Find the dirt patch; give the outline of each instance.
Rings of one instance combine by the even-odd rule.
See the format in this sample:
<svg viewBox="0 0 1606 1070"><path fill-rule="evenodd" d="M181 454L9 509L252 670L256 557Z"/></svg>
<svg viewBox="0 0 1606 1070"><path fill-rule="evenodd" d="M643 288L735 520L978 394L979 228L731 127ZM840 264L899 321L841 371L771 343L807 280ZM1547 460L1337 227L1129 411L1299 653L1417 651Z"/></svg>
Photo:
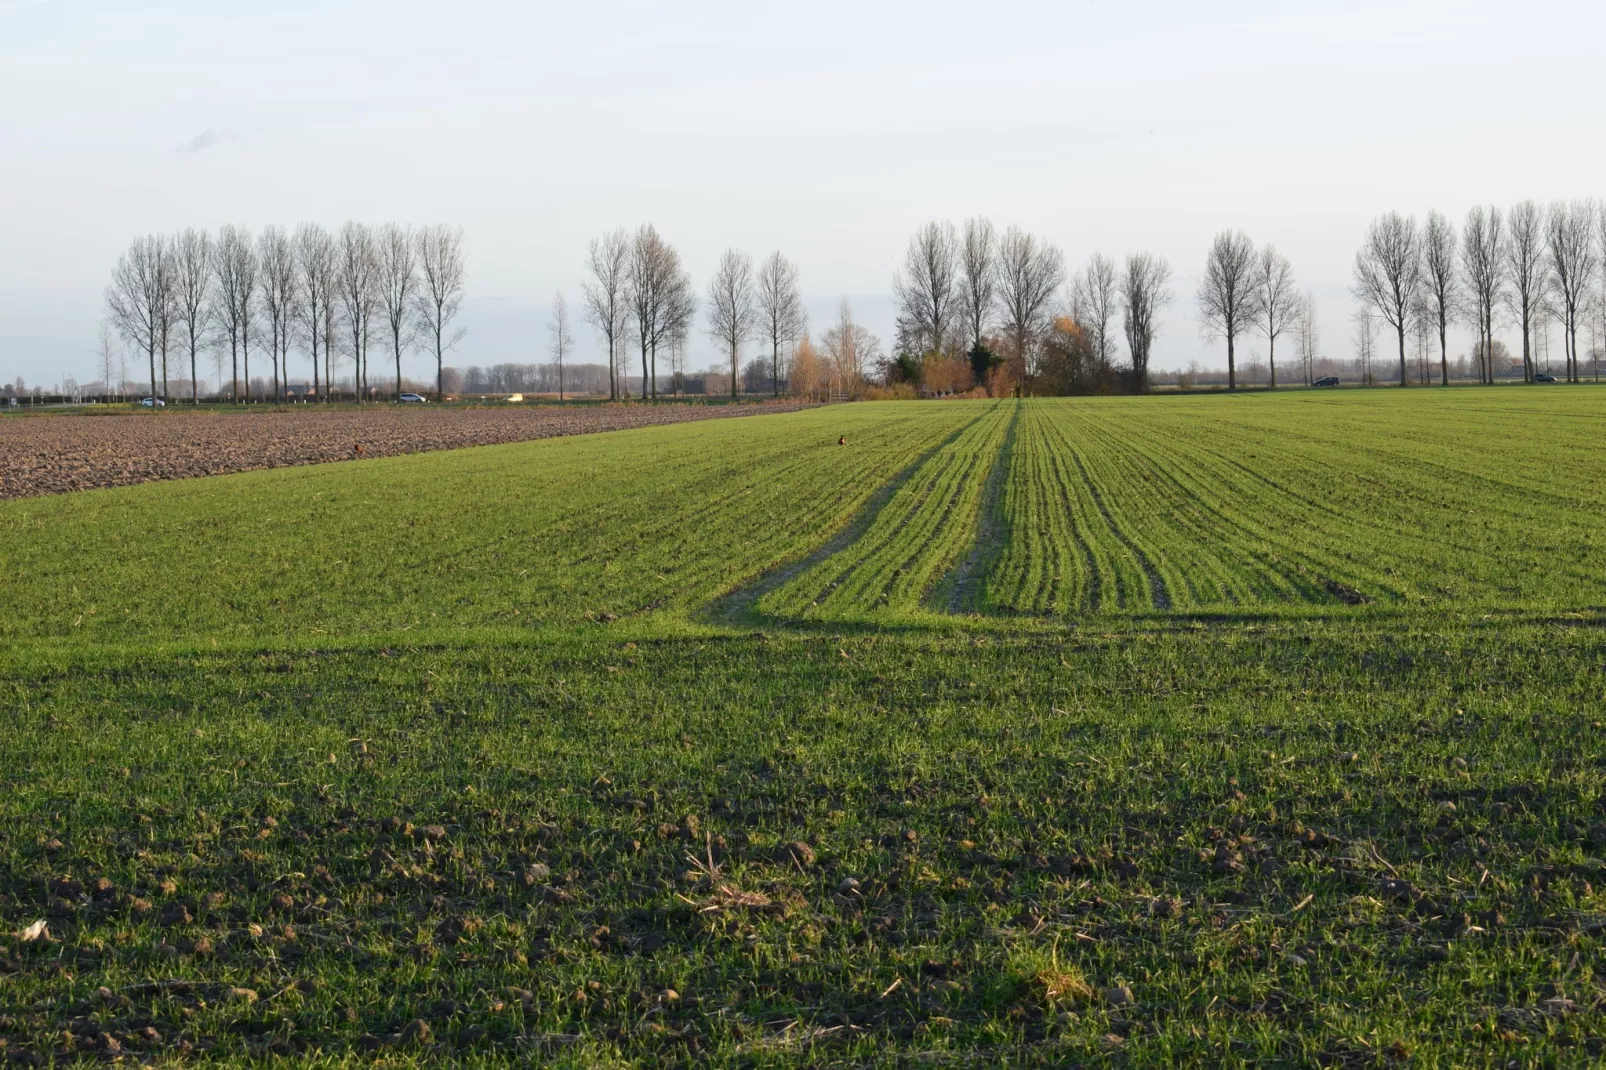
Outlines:
<svg viewBox="0 0 1606 1070"><path fill-rule="evenodd" d="M365 410L284 409L266 411L12 417L0 419L0 500L268 468L348 460L611 431L646 426L790 411L808 406L793 401L731 405L671 404L612 404L570 408L550 406L454 409L377 407Z"/></svg>
<svg viewBox="0 0 1606 1070"><path fill-rule="evenodd" d="M1321 581L1327 592L1348 605L1360 605L1369 602L1369 598L1354 588L1328 577L1321 577Z"/></svg>

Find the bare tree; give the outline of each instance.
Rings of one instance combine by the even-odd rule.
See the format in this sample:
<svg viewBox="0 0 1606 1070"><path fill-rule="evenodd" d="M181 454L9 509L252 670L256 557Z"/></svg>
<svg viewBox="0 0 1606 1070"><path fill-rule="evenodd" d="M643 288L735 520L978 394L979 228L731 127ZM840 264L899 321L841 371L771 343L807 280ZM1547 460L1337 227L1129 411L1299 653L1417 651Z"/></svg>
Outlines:
<svg viewBox="0 0 1606 1070"><path fill-rule="evenodd" d="M332 401L336 396L334 377L334 361L337 347L340 341L338 306L339 280L338 266L331 269L329 297L324 303L319 329L321 333L324 358L324 399Z"/></svg>
<svg viewBox="0 0 1606 1070"><path fill-rule="evenodd" d="M1151 348L1157 329L1157 313L1173 299L1169 288L1170 268L1165 258L1146 253L1129 254L1119 284L1124 330L1132 362L1136 391L1147 392Z"/></svg>
<svg viewBox="0 0 1606 1070"><path fill-rule="evenodd" d="M591 277L584 284L586 318L603 336L608 352L610 400L618 400L618 363L621 343L628 326L629 303L627 299L631 244L627 234L622 228L590 242L586 268Z"/></svg>
<svg viewBox="0 0 1606 1070"><path fill-rule="evenodd" d="M282 401L284 394L280 382L288 383L288 356L295 324L299 317L300 289L292 239L279 227L269 225L258 238L258 259L261 277L260 293L263 316L266 322L272 364L274 401ZM247 397L250 391L249 378L247 374Z"/></svg>
<svg viewBox="0 0 1606 1070"><path fill-rule="evenodd" d="M1016 354L1020 358L1029 383L1033 377L1035 347L1049 320L1054 295L1064 282L1065 272L1063 255L1059 249L1011 225L1000 240L998 254L998 288L1004 328L1014 345Z"/></svg>
<svg viewBox="0 0 1606 1070"><path fill-rule="evenodd" d="M1428 214L1422 237L1422 299L1424 313L1436 332L1440 350L1441 385L1448 387L1447 334L1449 323L1455 318L1459 306L1460 294L1457 266L1458 258L1457 237L1453 226L1447 218L1437 211Z"/></svg>
<svg viewBox="0 0 1606 1070"><path fill-rule="evenodd" d="M1223 231L1216 236L1207 258L1206 270L1197 294L1203 331L1206 337L1226 339L1228 355L1229 390L1236 390L1235 346L1237 338L1256 321L1258 310L1257 270L1253 244L1242 231Z"/></svg>
<svg viewBox="0 0 1606 1070"><path fill-rule="evenodd" d="M185 327L183 340L190 364L192 405L198 405L198 351L206 342L213 318L212 290L213 282L213 245L210 237L205 231L189 228L177 234L172 244L174 292L177 322Z"/></svg>
<svg viewBox="0 0 1606 1070"><path fill-rule="evenodd" d="M995 228L989 220L980 217L967 220L963 228L960 251L961 284L960 311L964 319L971 349L980 348L995 307L997 296L997 256L998 242Z"/></svg>
<svg viewBox="0 0 1606 1070"><path fill-rule="evenodd" d="M1305 385L1310 386L1313 381L1313 370L1319 346L1319 329L1314 292L1308 292L1300 299L1295 323L1296 343L1302 368Z"/></svg>
<svg viewBox="0 0 1606 1070"><path fill-rule="evenodd" d="M1414 218L1389 213L1371 222L1365 244L1357 254L1355 266L1355 297L1372 307L1397 334L1399 361L1399 385L1403 388L1408 384L1405 349L1405 336L1411 325L1411 317L1421 291L1423 276L1420 235Z"/></svg>
<svg viewBox="0 0 1606 1070"><path fill-rule="evenodd" d="M664 244L655 227L649 223L639 227L631 243L627 274L627 296L634 322L635 336L641 350L642 398L647 399L649 386L649 355L663 331L662 312L666 254Z"/></svg>
<svg viewBox="0 0 1606 1070"><path fill-rule="evenodd" d="M1546 220L1549 272L1556 298L1556 306L1563 326L1568 382L1579 382L1578 328L1585 314L1597 268L1593 235L1599 210L1593 200L1569 204L1559 203L1552 206Z"/></svg>
<svg viewBox="0 0 1606 1070"><path fill-rule="evenodd" d="M822 343L830 378L835 380L839 389L849 396L855 396L862 388L869 369L880 359L880 344L877 338L855 321L850 302L844 297L840 304L837 324L825 332Z"/></svg>
<svg viewBox="0 0 1606 1070"><path fill-rule="evenodd" d="M172 286L164 239L158 236L145 236L135 239L114 268L111 284L106 291L107 317L112 325L134 348L144 351L149 361L151 398L161 397L157 390L157 352L171 319Z"/></svg>
<svg viewBox="0 0 1606 1070"><path fill-rule="evenodd" d="M1503 301L1504 287L1505 238L1501 213L1493 206L1486 209L1480 206L1470 210L1464 227L1461 254L1468 295L1468 307L1479 337L1477 353L1481 383L1493 383L1493 328L1495 311Z"/></svg>
<svg viewBox="0 0 1606 1070"><path fill-rule="evenodd" d="M444 400L443 377L443 356L463 338L465 331L452 325L460 310L466 273L462 229L444 224L425 226L417 232L416 239L419 284L414 299L416 320L426 348L433 353L437 367L437 400ZM400 390L400 377L398 368L398 398Z"/></svg>
<svg viewBox="0 0 1606 1070"><path fill-rule="evenodd" d="M231 400L238 404L242 354L245 359L245 376L249 393L249 345L253 322L258 276L258 261L249 232L244 228L230 224L221 228L214 258L214 275L217 297L216 309L218 321L228 339L231 365Z"/></svg>
<svg viewBox="0 0 1606 1070"><path fill-rule="evenodd" d="M757 276L757 308L760 333L770 343L772 350L772 393L779 395L779 354L782 343L792 343L807 325L800 289L798 268L784 257L779 251L775 251L762 263Z"/></svg>
<svg viewBox="0 0 1606 1070"><path fill-rule="evenodd" d="M1255 325L1268 340L1269 386L1273 390L1277 386L1275 355L1276 342L1298 316L1299 296L1296 290L1291 264L1274 246L1268 245L1262 248L1257 258L1255 277Z"/></svg>
<svg viewBox="0 0 1606 1070"><path fill-rule="evenodd" d="M337 283L338 299L348 337L345 343L353 363L353 390L359 400L366 396L367 372L366 358L373 329L373 319L382 301L380 256L373 230L361 223L347 222L339 232L337 248Z"/></svg>
<svg viewBox="0 0 1606 1070"><path fill-rule="evenodd" d="M1375 352L1377 329L1376 317L1369 307L1364 306L1356 309L1351 318L1355 324L1355 341L1363 386L1374 386L1372 368Z"/></svg>
<svg viewBox="0 0 1606 1070"><path fill-rule="evenodd" d="M636 339L640 346L642 363L642 397L656 396L656 352L673 333L676 319L694 306L695 299L677 252L663 240L651 223L640 227L631 243L626 275L626 297L634 322Z"/></svg>
<svg viewBox="0 0 1606 1070"><path fill-rule="evenodd" d="M1517 319L1522 338L1522 352L1525 381L1532 381L1534 370L1531 335L1535 322L1543 313L1543 303L1548 287L1548 267L1545 256L1545 231L1543 215L1534 201L1524 201L1514 207L1508 215L1508 237L1505 247L1506 294L1510 309Z"/></svg>
<svg viewBox="0 0 1606 1070"><path fill-rule="evenodd" d="M679 396L683 393L685 376L685 360L689 346L689 323L680 323L672 330L668 339L672 388L675 395Z"/></svg>
<svg viewBox="0 0 1606 1070"><path fill-rule="evenodd" d="M312 365L313 397L321 399L324 391L320 385L319 356L325 333L324 320L328 307L334 300L336 273L334 244L328 232L318 224L301 224L297 229L294 241L296 266L300 298L297 309L300 317L301 338L308 345Z"/></svg>
<svg viewBox="0 0 1606 1070"><path fill-rule="evenodd" d="M109 396L113 393L112 384L121 360L121 350L117 342L117 333L111 322L103 321L100 327L99 336L96 352L98 367L104 393Z"/></svg>
<svg viewBox="0 0 1606 1070"><path fill-rule="evenodd" d="M656 397L656 366L658 349L663 346L672 352L677 344L684 347L689 337L697 308L697 298L690 273L684 266L677 250L671 246L667 247L667 263L660 315L660 331L651 348L652 386L653 396Z"/></svg>
<svg viewBox="0 0 1606 1070"><path fill-rule="evenodd" d="M402 388L402 356L416 340L414 308L419 286L417 241L411 228L392 223L381 228L376 240L377 269L376 274L380 310L383 316L395 369L396 383L395 397L399 399Z"/></svg>
<svg viewBox="0 0 1606 1070"><path fill-rule="evenodd" d="M731 394L733 398L738 394L739 351L742 343L751 337L758 320L758 311L753 288L753 265L749 255L734 249L726 249L710 283L709 294L709 336L727 350L731 367Z"/></svg>
<svg viewBox="0 0 1606 1070"><path fill-rule="evenodd" d="M572 351L573 343L566 300L560 290L555 296L551 308L551 317L547 324L551 338L549 350L557 363L560 402L564 400L564 362Z"/></svg>
<svg viewBox="0 0 1606 1070"><path fill-rule="evenodd" d="M952 327L959 293L957 278L960 257L958 241L952 224L932 221L919 228L910 240L902 270L894 277L893 286L900 313L923 352L913 356L942 351Z"/></svg>
<svg viewBox="0 0 1606 1070"><path fill-rule="evenodd" d="M1087 267L1074 278L1072 285L1072 301L1077 313L1076 317L1089 332L1093 353L1101 371L1106 373L1110 370L1116 350L1115 341L1110 334L1110 326L1115 317L1118 300L1133 281L1130 276L1132 261L1128 261L1129 276L1120 280L1114 261L1102 254L1096 253L1090 257Z"/></svg>

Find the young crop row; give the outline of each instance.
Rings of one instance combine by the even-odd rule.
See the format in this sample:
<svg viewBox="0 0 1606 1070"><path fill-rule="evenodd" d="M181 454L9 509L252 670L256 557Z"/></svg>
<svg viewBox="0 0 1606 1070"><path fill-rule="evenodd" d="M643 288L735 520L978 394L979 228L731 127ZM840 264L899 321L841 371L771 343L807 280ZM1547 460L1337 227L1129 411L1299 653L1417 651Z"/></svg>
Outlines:
<svg viewBox="0 0 1606 1070"><path fill-rule="evenodd" d="M1055 400L835 407L799 413L0 503L0 566L11 580L0 642L39 639L120 643L334 636L461 628L576 624L655 612L728 621L731 606L777 621L877 621L969 612L1057 619L1093 613L1320 614L1375 608L1578 610L1606 605L1606 524L1606 435L1593 390Z"/></svg>
<svg viewBox="0 0 1606 1070"><path fill-rule="evenodd" d="M1015 404L994 402L961 406L973 418L937 444L879 505L864 531L852 543L759 600L759 612L776 617L843 620L905 616L913 614L973 546L977 537L986 482L1018 409Z"/></svg>
<svg viewBox="0 0 1606 1070"><path fill-rule="evenodd" d="M988 585L988 600L995 611L1045 614L1156 609L1272 612L1354 604L1582 608L1606 602L1606 586L1595 563L1602 545L1599 481L1590 477L1606 460L1591 411L1573 411L1532 431L1532 414L1488 413L1451 405L1322 405L1248 399L1205 407L1192 398L1143 402L1037 402L1029 408L1004 503L1011 539ZM1567 457L1566 471L1548 469L1528 481L1529 455Z"/></svg>
<svg viewBox="0 0 1606 1070"><path fill-rule="evenodd" d="M1603 962L1599 668L1606 654L1599 628L1294 620L1259 627L976 636L889 629L862 635L667 635L639 644L593 630L540 642L417 644L385 651L147 654L24 667L0 654L0 695L16 697L0 725L7 780L0 805L0 1034L17 1063L263 1064L276 1056L340 1065L898 1065L930 1062L933 1049L988 1065L1214 1065L1369 1066L1424 1065L1593 1066L1604 1052ZM49 936L15 937L43 920Z"/></svg>
<svg viewBox="0 0 1606 1070"><path fill-rule="evenodd" d="M0 504L0 566L13 581L0 640L44 638L118 642L359 634L386 630L529 625L611 619L655 608L693 607L819 545L891 477L979 414L973 406L838 407L807 412L296 470L283 470Z"/></svg>

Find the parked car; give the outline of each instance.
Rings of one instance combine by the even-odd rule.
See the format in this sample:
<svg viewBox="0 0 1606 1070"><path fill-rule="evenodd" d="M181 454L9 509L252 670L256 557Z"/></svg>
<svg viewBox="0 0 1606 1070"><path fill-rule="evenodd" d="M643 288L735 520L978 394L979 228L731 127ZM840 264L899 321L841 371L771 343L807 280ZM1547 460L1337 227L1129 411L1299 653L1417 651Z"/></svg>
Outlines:
<svg viewBox="0 0 1606 1070"><path fill-rule="evenodd" d="M165 407L165 400L157 398L146 397L140 400L139 405L143 407Z"/></svg>
<svg viewBox="0 0 1606 1070"><path fill-rule="evenodd" d="M400 394L399 399L400 403L424 403L427 399L416 393L407 392Z"/></svg>
<svg viewBox="0 0 1606 1070"><path fill-rule="evenodd" d="M1338 387L1340 384L1340 379L1336 376L1327 376L1315 380L1313 384L1316 387L1326 388L1329 387Z"/></svg>
<svg viewBox="0 0 1606 1070"><path fill-rule="evenodd" d="M1533 380L1536 383L1553 383L1557 381L1553 375L1546 373L1535 373Z"/></svg>

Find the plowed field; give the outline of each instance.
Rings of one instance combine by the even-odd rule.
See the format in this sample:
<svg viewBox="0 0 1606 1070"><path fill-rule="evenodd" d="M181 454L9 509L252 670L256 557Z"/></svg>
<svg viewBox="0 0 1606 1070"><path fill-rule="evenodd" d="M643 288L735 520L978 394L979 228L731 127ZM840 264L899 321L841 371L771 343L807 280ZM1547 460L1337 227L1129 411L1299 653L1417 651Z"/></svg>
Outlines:
<svg viewBox="0 0 1606 1070"><path fill-rule="evenodd" d="M284 410L246 413L169 411L157 414L25 417L0 417L0 499L21 497L243 471L512 442L790 410L802 407L796 403L779 402L745 405L601 405L567 408L548 406L455 409L382 407L366 410Z"/></svg>

